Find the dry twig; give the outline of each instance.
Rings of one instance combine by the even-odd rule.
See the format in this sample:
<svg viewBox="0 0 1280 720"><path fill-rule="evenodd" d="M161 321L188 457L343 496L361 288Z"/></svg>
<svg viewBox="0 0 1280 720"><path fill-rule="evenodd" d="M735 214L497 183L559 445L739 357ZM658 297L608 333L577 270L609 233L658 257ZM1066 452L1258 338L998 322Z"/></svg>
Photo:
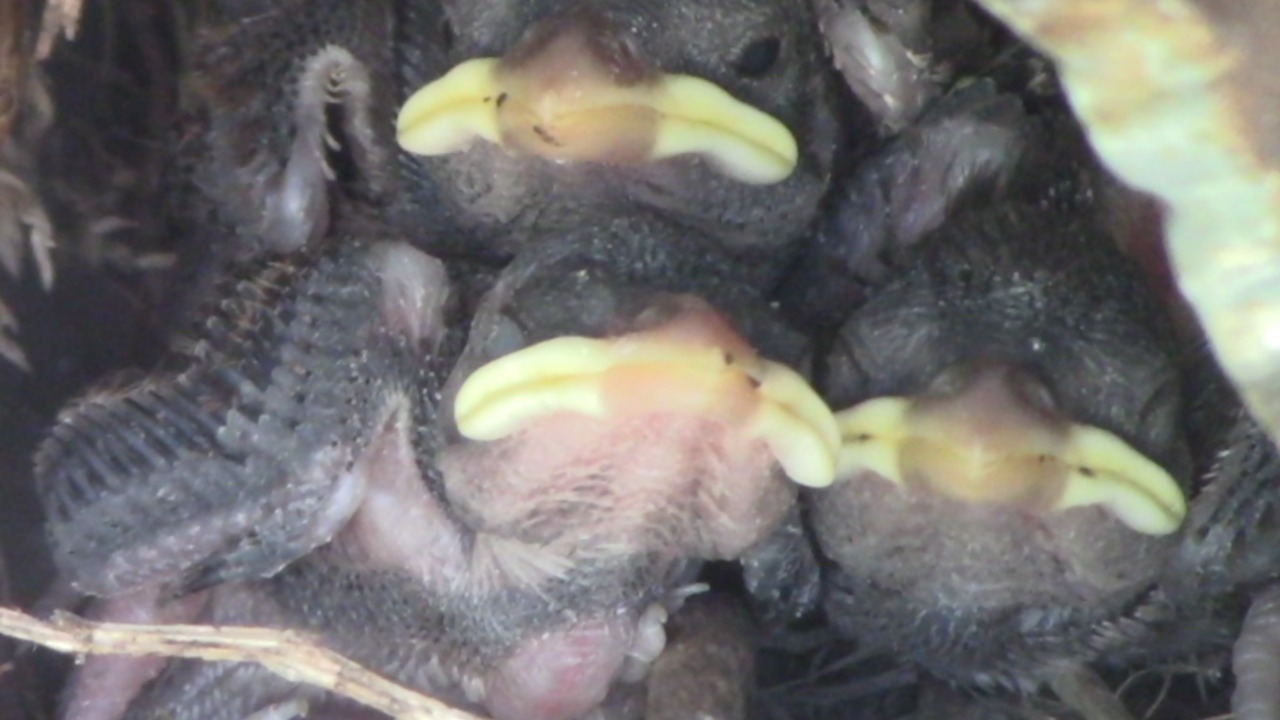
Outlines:
<svg viewBox="0 0 1280 720"><path fill-rule="evenodd" d="M481 720L475 716L448 706L384 678L335 653L315 645L297 633L262 628L179 625L137 625L89 621L67 613L56 613L48 623L11 608L0 608L0 634L40 645L58 652L127 655L155 655L203 659L213 661L255 662L292 682L304 683L327 690L402 720Z"/></svg>

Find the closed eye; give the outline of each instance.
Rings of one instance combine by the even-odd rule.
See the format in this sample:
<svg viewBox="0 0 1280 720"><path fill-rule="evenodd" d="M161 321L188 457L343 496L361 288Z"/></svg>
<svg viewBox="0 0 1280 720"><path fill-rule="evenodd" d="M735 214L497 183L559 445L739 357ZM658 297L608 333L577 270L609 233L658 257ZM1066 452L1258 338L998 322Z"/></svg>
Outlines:
<svg viewBox="0 0 1280 720"><path fill-rule="evenodd" d="M767 36L753 41L744 48L734 65L735 71L744 78L757 79L764 76L775 66L781 51L781 40L775 36Z"/></svg>

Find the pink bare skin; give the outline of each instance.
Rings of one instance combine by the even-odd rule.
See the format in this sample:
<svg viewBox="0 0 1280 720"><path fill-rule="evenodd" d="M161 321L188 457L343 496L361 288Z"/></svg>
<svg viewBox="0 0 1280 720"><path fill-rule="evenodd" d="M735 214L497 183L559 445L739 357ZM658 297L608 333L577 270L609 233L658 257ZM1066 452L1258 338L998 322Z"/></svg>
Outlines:
<svg viewBox="0 0 1280 720"><path fill-rule="evenodd" d="M110 720L120 717L145 684L159 675L166 665L165 658L100 655L90 655L75 668L68 682L68 690L62 698L60 713L63 720ZM161 602L161 588L152 587L114 598L96 601L88 614L91 619L104 622L144 624L174 624L194 622L204 611L208 598L206 593L197 593L175 601Z"/></svg>

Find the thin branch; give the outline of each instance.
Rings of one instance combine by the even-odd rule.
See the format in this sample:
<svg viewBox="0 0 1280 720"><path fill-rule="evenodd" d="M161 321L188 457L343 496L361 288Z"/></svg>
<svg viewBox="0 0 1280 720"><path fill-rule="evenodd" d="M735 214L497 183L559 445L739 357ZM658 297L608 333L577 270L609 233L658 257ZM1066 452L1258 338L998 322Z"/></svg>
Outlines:
<svg viewBox="0 0 1280 720"><path fill-rule="evenodd" d="M263 628L178 625L138 625L89 621L74 615L58 612L48 623L13 609L0 607L0 634L40 645L59 652L80 654L151 655L192 658L214 661L255 662L292 682L304 683L333 692L376 710L404 720L481 720L475 716L420 694L382 677L331 651L317 646L297 633Z"/></svg>

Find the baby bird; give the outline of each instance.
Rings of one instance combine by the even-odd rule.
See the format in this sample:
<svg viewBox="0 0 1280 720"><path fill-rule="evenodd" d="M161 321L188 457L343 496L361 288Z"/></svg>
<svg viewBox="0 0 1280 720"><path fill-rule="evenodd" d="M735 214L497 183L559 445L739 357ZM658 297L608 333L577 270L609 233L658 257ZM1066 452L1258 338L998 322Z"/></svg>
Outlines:
<svg viewBox="0 0 1280 720"><path fill-rule="evenodd" d="M829 620L839 631L886 648L950 683L1033 691L1073 666L1144 643L1180 610L1160 584L1179 549L1189 504L1203 485L1193 464L1184 399L1186 367L1165 310L1109 234L1110 222L1088 185L1088 156L1067 148L1049 165L1036 148L1070 143L1068 135L1045 136L1037 119L1009 112L982 88L961 90L975 101L931 122L973 127L969 137L993 139L982 143L898 142L869 167L908 167L947 192L930 217L874 216L853 227L899 231L862 276L869 298L840 321L820 375L822 392L837 412L843 442L836 484L808 494L808 514L826 568L823 603ZM977 187L980 203L965 202L965 182ZM921 187L906 183L879 187L910 193ZM931 167L956 169L953 174L928 174Z"/></svg>
<svg viewBox="0 0 1280 720"><path fill-rule="evenodd" d="M165 369L124 390L98 392L67 411L40 454L37 465L56 557L68 580L85 593L105 597L101 616L261 624L305 630L347 656L425 692L505 718L573 719L609 701L613 689L641 681L664 645L663 620L684 603L703 560L738 560L793 534L795 483L825 485L834 473L837 436L833 416L793 366L805 366L805 342L727 261L691 251L676 228L640 215L572 233L523 254L503 272L478 309L461 352L440 263L368 226L336 234L332 242L257 265L256 273L231 283ZM311 692L249 666L91 659L69 691L68 718L237 718Z"/></svg>
<svg viewBox="0 0 1280 720"><path fill-rule="evenodd" d="M834 116L833 72L823 61L821 39L808 3L739 0L624 2L377 0L373 2L208 0L197 21L197 61L192 83L202 115L182 149L198 208L191 226L238 236L239 252L295 248L323 234L336 200L349 195L377 202L409 238L436 254L505 260L526 243L621 211L656 213L696 230L688 241L749 259L771 258L800 239L813 223L828 183L840 131Z"/></svg>

